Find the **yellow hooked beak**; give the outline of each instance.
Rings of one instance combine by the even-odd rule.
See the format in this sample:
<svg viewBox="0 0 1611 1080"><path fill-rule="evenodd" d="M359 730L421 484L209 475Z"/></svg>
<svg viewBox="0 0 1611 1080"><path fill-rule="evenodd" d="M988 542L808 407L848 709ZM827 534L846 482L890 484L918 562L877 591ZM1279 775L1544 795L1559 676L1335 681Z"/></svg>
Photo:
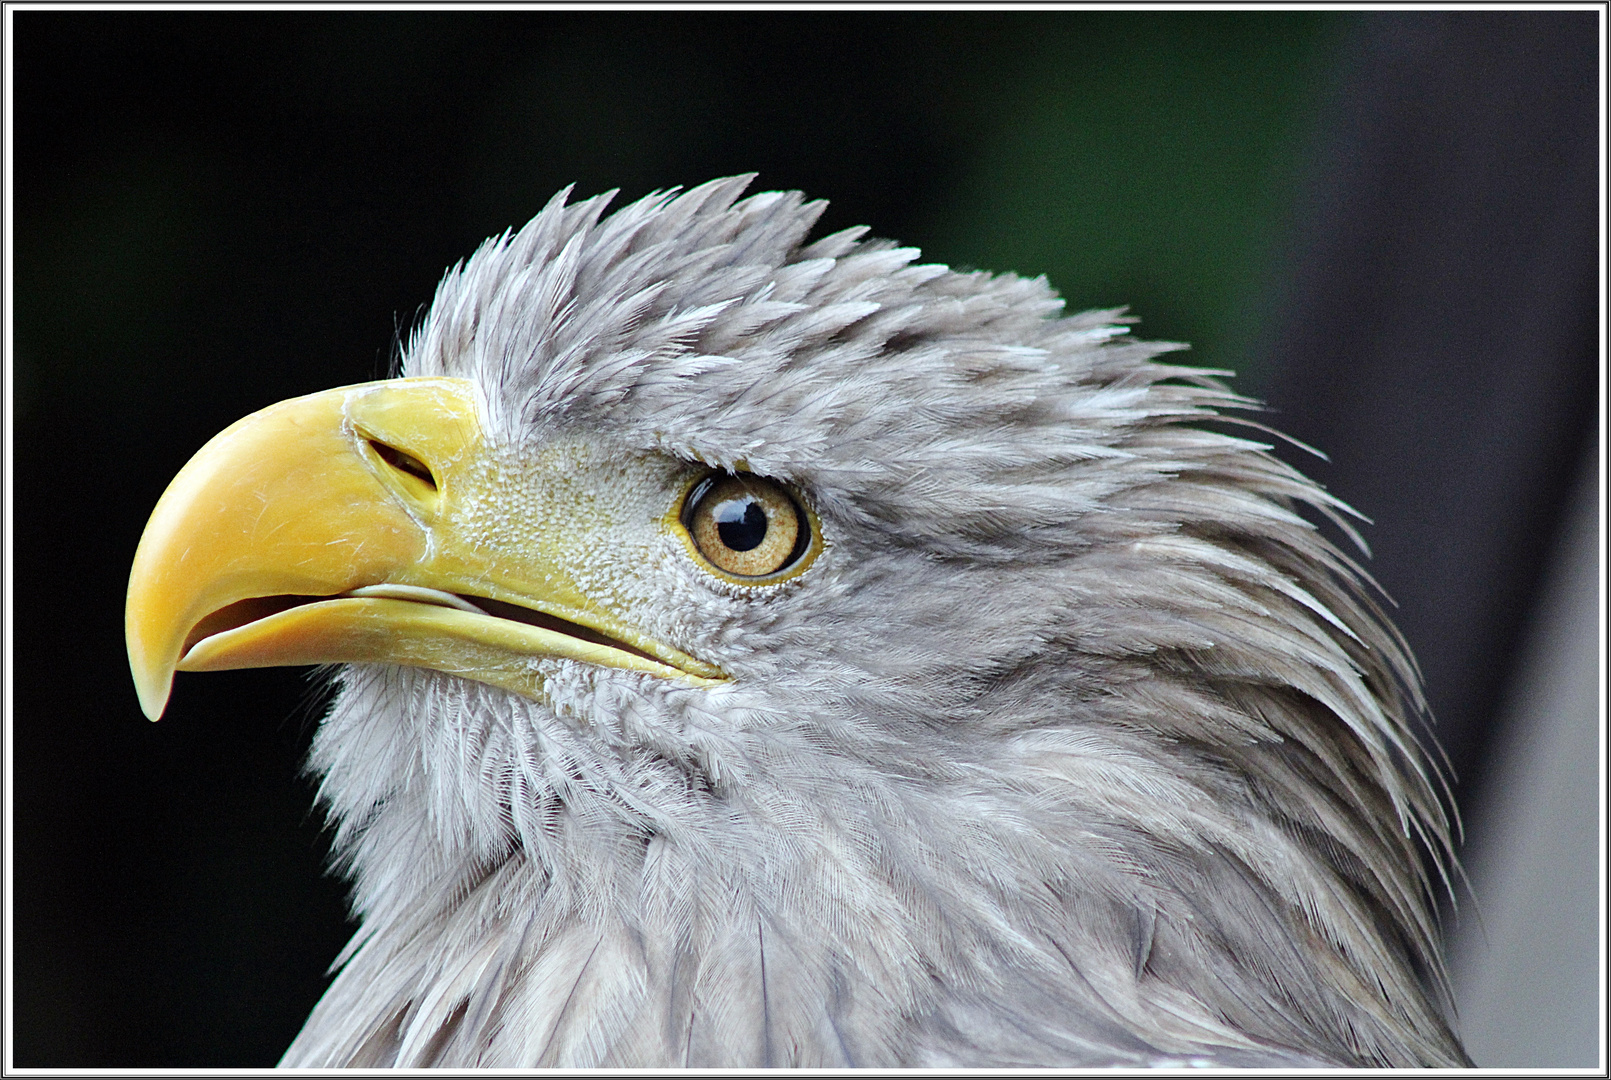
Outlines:
<svg viewBox="0 0 1611 1080"><path fill-rule="evenodd" d="M456 526L454 511L482 447L482 430L468 380L415 378L356 385L286 401L244 418L215 437L183 468L158 502L136 552L127 598L126 633L132 671L143 710L154 721L166 706L174 672L344 662L379 662L434 668L532 696L542 692L535 658L559 657L705 684L724 678L718 669L636 632L584 595L562 566L540 549L515 556L472 542Z"/></svg>

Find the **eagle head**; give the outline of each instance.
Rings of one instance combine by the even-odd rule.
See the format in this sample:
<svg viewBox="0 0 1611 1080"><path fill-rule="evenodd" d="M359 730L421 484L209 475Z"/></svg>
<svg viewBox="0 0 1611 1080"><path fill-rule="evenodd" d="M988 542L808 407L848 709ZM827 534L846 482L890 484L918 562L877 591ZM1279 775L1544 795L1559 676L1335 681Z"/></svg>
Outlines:
<svg viewBox="0 0 1611 1080"><path fill-rule="evenodd" d="M569 205L567 193L451 270L402 355L403 377L296 398L243 419L202 448L159 501L135 558L126 613L131 664L146 713L161 714L175 670L331 663L338 690L309 755L361 927L284 1064L308 1066L1025 1065L1455 1065L1467 1061L1449 1027L1427 868L1445 866L1450 834L1436 776L1410 731L1423 706L1406 648L1360 585L1361 571L1295 510L1302 504L1340 521L1347 508L1220 418L1249 404L1203 370L1158 361L1173 346L1132 340L1115 310L1069 315L1042 279L953 271L855 229L804 242L824 204L777 191L740 199L748 176L646 198L606 217L607 195Z"/></svg>

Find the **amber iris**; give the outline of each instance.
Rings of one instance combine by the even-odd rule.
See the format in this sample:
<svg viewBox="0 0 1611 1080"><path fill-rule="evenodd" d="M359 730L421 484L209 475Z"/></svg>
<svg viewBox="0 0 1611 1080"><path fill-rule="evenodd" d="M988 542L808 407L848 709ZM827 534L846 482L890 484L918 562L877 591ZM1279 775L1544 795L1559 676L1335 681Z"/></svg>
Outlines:
<svg viewBox="0 0 1611 1080"><path fill-rule="evenodd" d="M700 483L690 494L682 518L700 554L719 570L736 577L763 578L782 571L799 558L809 546L809 524L786 490L774 481L748 474L731 475L717 474Z"/></svg>

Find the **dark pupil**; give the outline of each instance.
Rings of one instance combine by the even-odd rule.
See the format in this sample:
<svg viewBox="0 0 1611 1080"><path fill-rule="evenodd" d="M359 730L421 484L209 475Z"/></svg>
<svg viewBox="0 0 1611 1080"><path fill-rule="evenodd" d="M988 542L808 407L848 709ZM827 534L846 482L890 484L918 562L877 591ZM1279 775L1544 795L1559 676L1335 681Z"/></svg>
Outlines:
<svg viewBox="0 0 1611 1080"><path fill-rule="evenodd" d="M757 501L749 496L720 502L713 510L713 516L721 542L731 550L740 552L751 550L760 545L766 535L768 524L766 515Z"/></svg>

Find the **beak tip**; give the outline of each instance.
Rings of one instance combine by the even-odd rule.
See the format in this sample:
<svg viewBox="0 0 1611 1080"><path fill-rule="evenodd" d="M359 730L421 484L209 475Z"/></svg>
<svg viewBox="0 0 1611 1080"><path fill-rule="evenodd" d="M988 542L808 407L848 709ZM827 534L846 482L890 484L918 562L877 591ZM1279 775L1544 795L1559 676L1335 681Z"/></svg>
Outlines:
<svg viewBox="0 0 1611 1080"><path fill-rule="evenodd" d="M163 714L171 692L172 678L171 670L166 678L159 678L151 674L144 677L138 670L135 674L136 689L142 711L148 719L154 722L160 719Z"/></svg>
<svg viewBox="0 0 1611 1080"><path fill-rule="evenodd" d="M161 718L170 695L177 658L162 659L163 648L160 641L153 642L149 619L138 617L140 609L135 606L137 585L131 582L129 606L126 613L125 635L130 671L142 711L152 722Z"/></svg>

